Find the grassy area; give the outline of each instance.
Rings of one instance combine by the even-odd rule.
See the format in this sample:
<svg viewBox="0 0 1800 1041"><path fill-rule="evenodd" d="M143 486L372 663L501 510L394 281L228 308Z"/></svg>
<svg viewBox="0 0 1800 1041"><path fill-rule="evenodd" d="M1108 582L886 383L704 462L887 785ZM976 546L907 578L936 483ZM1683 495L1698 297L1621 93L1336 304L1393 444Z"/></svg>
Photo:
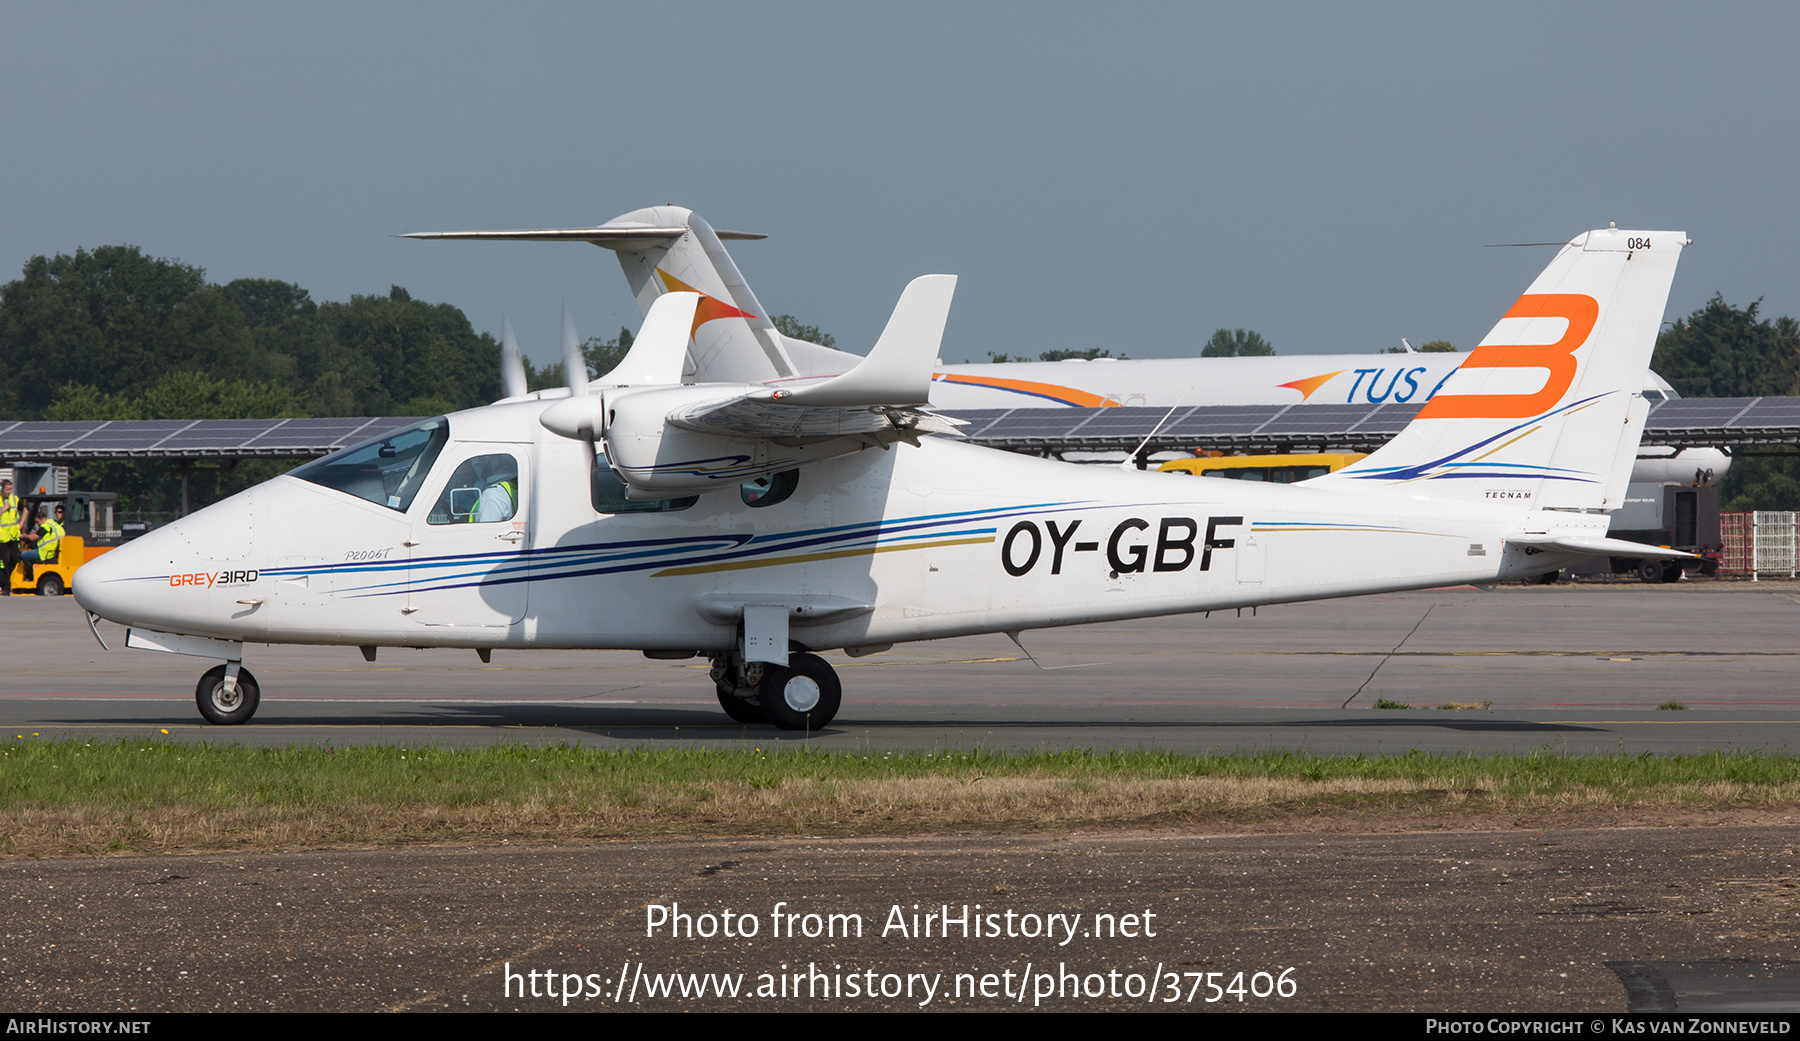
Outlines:
<svg viewBox="0 0 1800 1041"><path fill-rule="evenodd" d="M630 751L512 745L463 750L387 747L261 749L141 740L90 743L13 738L0 748L0 857L112 852L188 851L666 837L1029 832L1100 829L1149 831L1408 830L1426 828L1711 821L1724 812L1751 811L1778 820L1800 802L1800 755L1733 753L1684 756L1426 755L1333 757L1290 752L1206 756L1147 752L999 754L975 750L917 754L695 749Z"/></svg>

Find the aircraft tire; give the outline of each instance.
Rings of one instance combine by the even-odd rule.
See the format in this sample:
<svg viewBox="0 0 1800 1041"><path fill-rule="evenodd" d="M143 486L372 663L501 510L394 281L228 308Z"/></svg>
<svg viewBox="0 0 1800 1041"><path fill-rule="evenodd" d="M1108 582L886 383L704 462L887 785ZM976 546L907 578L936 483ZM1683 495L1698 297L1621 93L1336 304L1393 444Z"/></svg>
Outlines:
<svg viewBox="0 0 1800 1041"><path fill-rule="evenodd" d="M247 722L256 712L259 702L259 688L253 675L246 669L240 669L236 686L236 700L228 703L224 696L225 666L221 664L207 671L202 677L196 690L196 702L201 715L210 723L216 725L238 725Z"/></svg>
<svg viewBox="0 0 1800 1041"><path fill-rule="evenodd" d="M780 729L815 731L829 725L841 705L841 686L833 668L821 658L808 652L790 653L788 667L766 666L759 690L759 699L766 720Z"/></svg>
<svg viewBox="0 0 1800 1041"><path fill-rule="evenodd" d="M768 722L763 713L761 706L737 695L734 688L722 683L716 683L715 688L720 706L732 720L744 724L760 724Z"/></svg>

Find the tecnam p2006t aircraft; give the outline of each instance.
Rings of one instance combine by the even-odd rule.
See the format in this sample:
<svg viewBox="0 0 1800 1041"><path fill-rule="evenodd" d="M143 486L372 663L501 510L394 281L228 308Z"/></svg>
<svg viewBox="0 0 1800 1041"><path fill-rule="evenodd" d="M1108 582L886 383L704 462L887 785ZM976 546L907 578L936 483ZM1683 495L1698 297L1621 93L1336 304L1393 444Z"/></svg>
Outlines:
<svg viewBox="0 0 1800 1041"><path fill-rule="evenodd" d="M443 417L343 450L153 532L86 565L74 592L89 613L130 626L127 645L221 659L201 680L196 700L208 721L241 724L256 711L260 690L242 662L245 643L426 647L636 649L658 659L709 655L720 704L735 719L792 729L824 727L839 710L840 682L819 651L871 654L901 642L1525 577L1599 553L1646 554L1645 546L1606 539L1607 513L1620 506L1645 418L1644 375L1685 235L1608 229L1581 234L1564 248L1411 424L1378 452L1334 474L1287 486L1165 476L1037 459L958 443L948 422L924 407L955 278L929 274L910 283L870 355L838 376L759 382L681 382L691 339L709 321L709 298L685 291L659 295L626 359L602 378Z"/></svg>

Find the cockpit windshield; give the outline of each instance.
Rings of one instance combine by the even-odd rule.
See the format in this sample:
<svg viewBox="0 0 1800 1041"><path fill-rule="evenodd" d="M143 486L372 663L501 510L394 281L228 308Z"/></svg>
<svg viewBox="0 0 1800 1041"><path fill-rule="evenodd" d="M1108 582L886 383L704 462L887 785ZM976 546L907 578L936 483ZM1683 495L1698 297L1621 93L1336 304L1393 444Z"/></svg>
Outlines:
<svg viewBox="0 0 1800 1041"><path fill-rule="evenodd" d="M448 437L448 419L440 417L407 429L391 432L308 463L290 472L291 476L334 489L400 512L408 510Z"/></svg>

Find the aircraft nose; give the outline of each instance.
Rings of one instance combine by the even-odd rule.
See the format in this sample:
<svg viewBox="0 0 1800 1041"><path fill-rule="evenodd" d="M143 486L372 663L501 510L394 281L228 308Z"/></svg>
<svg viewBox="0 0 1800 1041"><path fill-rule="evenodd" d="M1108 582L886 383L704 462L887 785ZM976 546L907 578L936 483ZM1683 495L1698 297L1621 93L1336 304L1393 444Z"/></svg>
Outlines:
<svg viewBox="0 0 1800 1041"><path fill-rule="evenodd" d="M242 594L233 587L234 578L256 574L250 558L255 520L252 493L246 492L145 534L139 538L95 557L75 573L74 595L83 608L117 623L169 630L196 632L217 630L231 611L221 604Z"/></svg>
<svg viewBox="0 0 1800 1041"><path fill-rule="evenodd" d="M88 560L76 572L73 588L74 599L86 610L107 619L124 624L132 624L146 601L162 586L166 586L174 564L173 551L185 549L185 544L175 532L166 528L156 530Z"/></svg>

